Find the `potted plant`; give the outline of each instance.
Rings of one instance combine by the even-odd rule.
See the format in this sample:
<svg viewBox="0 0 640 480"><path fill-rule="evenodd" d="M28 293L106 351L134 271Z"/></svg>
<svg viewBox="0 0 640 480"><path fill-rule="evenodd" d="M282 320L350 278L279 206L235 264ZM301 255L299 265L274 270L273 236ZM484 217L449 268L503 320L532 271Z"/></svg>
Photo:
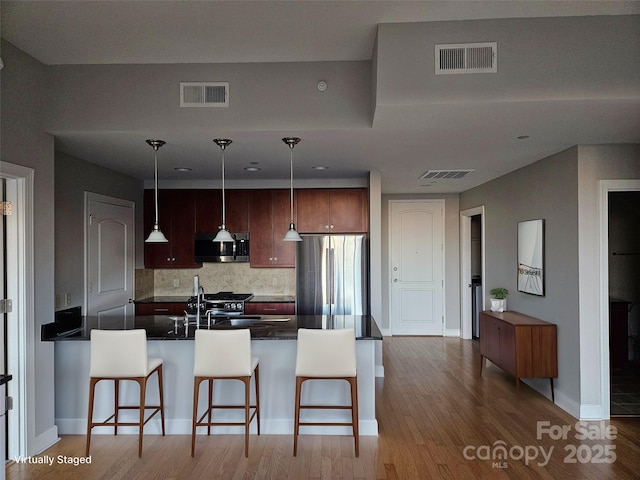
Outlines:
<svg viewBox="0 0 640 480"><path fill-rule="evenodd" d="M498 312L504 312L507 308L506 302L506 298L509 293L508 289L502 287L498 287L490 290L491 302L491 311Z"/></svg>

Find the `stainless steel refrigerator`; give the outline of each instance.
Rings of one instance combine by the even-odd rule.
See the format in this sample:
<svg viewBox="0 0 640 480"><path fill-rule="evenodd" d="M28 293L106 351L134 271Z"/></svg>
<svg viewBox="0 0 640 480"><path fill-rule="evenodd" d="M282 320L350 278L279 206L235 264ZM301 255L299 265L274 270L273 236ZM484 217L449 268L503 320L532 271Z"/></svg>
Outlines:
<svg viewBox="0 0 640 480"><path fill-rule="evenodd" d="M296 314L339 315L364 315L369 313L368 256L366 235L302 235L303 241L298 243L296 257Z"/></svg>

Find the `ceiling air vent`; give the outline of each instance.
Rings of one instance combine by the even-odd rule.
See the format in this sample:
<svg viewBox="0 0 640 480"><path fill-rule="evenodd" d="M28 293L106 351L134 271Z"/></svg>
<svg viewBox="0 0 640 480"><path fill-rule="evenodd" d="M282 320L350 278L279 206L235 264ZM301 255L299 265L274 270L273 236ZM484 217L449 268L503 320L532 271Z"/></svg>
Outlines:
<svg viewBox="0 0 640 480"><path fill-rule="evenodd" d="M435 75L452 74L491 73L497 73L497 42L488 42L486 43L456 44L443 44L435 46Z"/></svg>
<svg viewBox="0 0 640 480"><path fill-rule="evenodd" d="M429 170L419 177L422 179L459 179L474 171L475 170Z"/></svg>
<svg viewBox="0 0 640 480"><path fill-rule="evenodd" d="M228 107L229 103L229 82L180 82L180 107Z"/></svg>

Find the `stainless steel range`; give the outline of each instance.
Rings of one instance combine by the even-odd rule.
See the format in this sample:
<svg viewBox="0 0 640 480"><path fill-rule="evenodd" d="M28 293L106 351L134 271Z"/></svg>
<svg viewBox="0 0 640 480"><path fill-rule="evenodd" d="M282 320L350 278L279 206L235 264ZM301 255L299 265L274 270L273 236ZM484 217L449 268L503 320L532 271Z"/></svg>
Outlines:
<svg viewBox="0 0 640 480"><path fill-rule="evenodd" d="M187 303L187 310L189 314L196 314L199 312L201 316L206 315L208 311L210 315L243 315L245 308L245 302L253 298L253 294L245 294L229 292L220 292L209 294L202 294L198 296L192 296ZM198 303L200 304L198 310Z"/></svg>

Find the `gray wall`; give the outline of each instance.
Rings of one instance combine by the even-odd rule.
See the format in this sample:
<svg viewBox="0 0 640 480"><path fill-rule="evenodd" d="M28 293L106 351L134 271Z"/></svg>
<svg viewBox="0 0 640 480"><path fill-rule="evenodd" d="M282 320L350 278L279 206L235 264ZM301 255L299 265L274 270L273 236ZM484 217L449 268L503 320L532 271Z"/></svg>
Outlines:
<svg viewBox="0 0 640 480"><path fill-rule="evenodd" d="M85 191L106 195L135 202L136 228L135 234L136 238L135 247L136 268L144 268L143 239L142 225L143 221L143 181L122 174L64 154L55 152L55 207L56 211L55 226L55 295L64 298L65 293L71 293L72 306L83 305L84 295L84 201ZM67 308L63 301L56 309Z"/></svg>
<svg viewBox="0 0 640 480"><path fill-rule="evenodd" d="M390 238L389 227L389 200L445 199L445 269L444 273L445 281L444 303L445 315L445 329L454 331L461 329L460 301L459 226L459 200L457 194L439 194L425 195L382 195L382 204L381 208L382 224L381 252L382 258L381 286L382 296L382 320L379 325L381 329L389 330L390 326L389 319L390 254L389 249Z"/></svg>
<svg viewBox="0 0 640 480"><path fill-rule="evenodd" d="M53 344L39 341L40 324L47 323L53 320L54 306L54 138L43 130L42 112L47 108L47 71L43 65L3 40L1 49L4 66L1 72L2 78L2 91L0 155L3 161L34 169L34 197L33 201L34 217L34 277L35 317L31 319L36 336L35 343L35 363L32 368L35 378L28 378L35 383L35 392L30 392L33 396L27 403L33 402L35 413L27 418L27 430L35 437L35 442L29 445L29 454L35 454L39 448L44 448L58 436L54 423L54 395Z"/></svg>
<svg viewBox="0 0 640 480"><path fill-rule="evenodd" d="M556 382L556 397L560 403L563 395L570 402L580 403L580 368L578 268L578 148L574 147L460 194L460 210L485 205L485 227L486 277L483 281L487 298L489 289L496 287L505 287L509 289L508 308L554 323L558 325L558 346L559 376ZM531 219L545 219L545 297L517 292L517 222ZM549 390L548 382L533 381L534 386L547 394Z"/></svg>
<svg viewBox="0 0 640 480"><path fill-rule="evenodd" d="M508 305L511 309L558 324L558 345L559 377L556 382L556 403L578 418L601 418L606 409L601 384L603 359L600 341L603 318L600 312L606 312L607 306L600 303L600 271L599 180L640 179L640 145L595 145L574 147L460 194L460 210L484 205L486 228L486 291L496 286L504 286L510 290ZM534 218L545 218L545 297L540 297L516 292L517 222ZM548 381L533 380L529 383L544 394L549 394Z"/></svg>

